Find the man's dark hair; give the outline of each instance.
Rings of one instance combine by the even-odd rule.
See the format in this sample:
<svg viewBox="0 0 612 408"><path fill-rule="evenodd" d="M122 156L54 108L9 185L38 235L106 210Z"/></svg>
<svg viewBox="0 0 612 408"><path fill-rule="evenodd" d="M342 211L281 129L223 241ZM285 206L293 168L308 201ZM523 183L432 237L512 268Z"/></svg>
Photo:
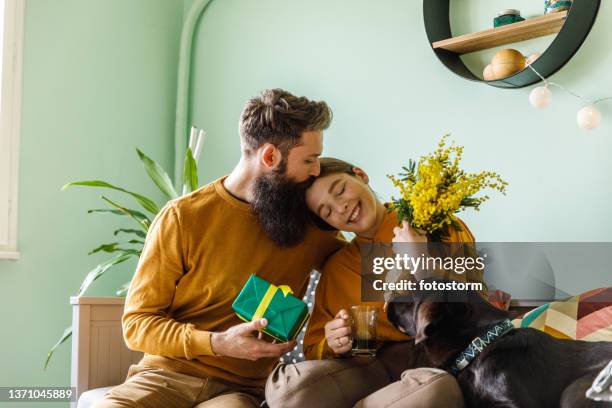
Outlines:
<svg viewBox="0 0 612 408"><path fill-rule="evenodd" d="M239 127L240 135L244 143L245 153L250 154L265 143L273 143L284 155L293 147L298 144L304 131L318 131L327 129L331 123L332 111L324 101L312 101L304 97L297 97L283 89L269 89L262 92L260 96L249 100L242 111Z"/></svg>

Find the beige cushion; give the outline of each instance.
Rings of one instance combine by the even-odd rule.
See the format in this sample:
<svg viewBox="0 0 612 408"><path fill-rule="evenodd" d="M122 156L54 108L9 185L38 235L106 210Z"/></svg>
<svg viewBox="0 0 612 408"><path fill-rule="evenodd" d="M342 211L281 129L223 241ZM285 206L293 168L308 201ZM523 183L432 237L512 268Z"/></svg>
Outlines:
<svg viewBox="0 0 612 408"><path fill-rule="evenodd" d="M404 371L401 376L401 380L392 383L360 400L353 408L376 408L380 407L391 408L429 408L433 407L456 408L464 408L463 396L455 377L442 370L431 368L418 368Z"/></svg>
<svg viewBox="0 0 612 408"><path fill-rule="evenodd" d="M77 408L90 408L96 402L102 399L105 394L116 386L107 386L109 387L104 387L92 389L84 392L80 396L78 401Z"/></svg>

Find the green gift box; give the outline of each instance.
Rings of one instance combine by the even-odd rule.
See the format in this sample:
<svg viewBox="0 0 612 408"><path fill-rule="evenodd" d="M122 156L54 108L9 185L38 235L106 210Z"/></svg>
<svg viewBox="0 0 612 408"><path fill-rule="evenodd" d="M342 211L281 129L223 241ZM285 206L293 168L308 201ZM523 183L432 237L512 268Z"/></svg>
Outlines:
<svg viewBox="0 0 612 408"><path fill-rule="evenodd" d="M261 318L266 318L269 322L263 331L278 340L284 342L291 340L297 336L309 317L308 308L305 302L293 296L290 288L285 285L276 286L254 275L251 275L233 303L232 308L241 319L248 322Z"/></svg>

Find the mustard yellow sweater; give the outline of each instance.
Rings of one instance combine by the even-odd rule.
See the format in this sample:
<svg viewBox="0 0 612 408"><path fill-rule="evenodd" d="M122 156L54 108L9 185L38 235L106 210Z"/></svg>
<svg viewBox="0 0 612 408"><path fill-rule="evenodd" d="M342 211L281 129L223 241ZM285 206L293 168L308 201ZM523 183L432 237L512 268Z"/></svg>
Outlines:
<svg viewBox="0 0 612 408"><path fill-rule="evenodd" d="M334 353L326 343L324 324L333 319L340 309L349 310L352 305L371 305L379 307L377 327L377 339L379 343L387 341L403 341L411 339L398 330L388 321L386 314L382 312L383 302L361 302L361 261L359 244L364 243L381 242L390 243L393 237L393 228L398 226L397 216L396 212L386 213L378 231L372 239L357 237L349 244L329 258L323 268L323 273L316 289L314 309L307 330L304 340L304 351L307 359L315 359L334 358ZM450 229L448 238L444 242L474 242L474 237L469 229L461 220L457 219L463 230ZM467 281L482 282L482 275L476 272L476 276L466 276Z"/></svg>
<svg viewBox="0 0 612 408"><path fill-rule="evenodd" d="M303 243L293 248L280 248L266 236L248 204L230 195L223 185L222 178L183 197L170 201L153 220L127 296L122 322L125 341L129 348L146 353L140 363L200 377L211 377L242 385L261 387L278 359L271 358L254 361L212 355L210 333L225 330L241 322L230 306L252 272L272 283L289 285L299 297L305 291L311 271L321 265L326 258L344 244L335 233L320 231L314 227L310 228Z"/></svg>

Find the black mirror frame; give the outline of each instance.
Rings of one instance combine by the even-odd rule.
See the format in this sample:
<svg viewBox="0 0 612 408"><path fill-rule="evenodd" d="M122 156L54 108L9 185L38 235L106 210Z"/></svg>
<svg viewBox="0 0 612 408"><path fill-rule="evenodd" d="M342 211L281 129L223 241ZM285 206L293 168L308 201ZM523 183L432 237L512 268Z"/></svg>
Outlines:
<svg viewBox="0 0 612 408"><path fill-rule="evenodd" d="M574 55L585 41L594 23L600 7L601 0L574 0L571 8L561 29L551 44L531 66L544 77L548 78L563 67ZM442 49L436 49L432 49L440 61L450 70L459 76L472 81L482 82L495 87L504 88L521 88L542 81L533 70L527 68L511 76L498 80L486 81L474 75L461 59L459 54ZM426 32L430 45L437 41L445 40L452 37L449 12L450 0L423 0L423 10Z"/></svg>

